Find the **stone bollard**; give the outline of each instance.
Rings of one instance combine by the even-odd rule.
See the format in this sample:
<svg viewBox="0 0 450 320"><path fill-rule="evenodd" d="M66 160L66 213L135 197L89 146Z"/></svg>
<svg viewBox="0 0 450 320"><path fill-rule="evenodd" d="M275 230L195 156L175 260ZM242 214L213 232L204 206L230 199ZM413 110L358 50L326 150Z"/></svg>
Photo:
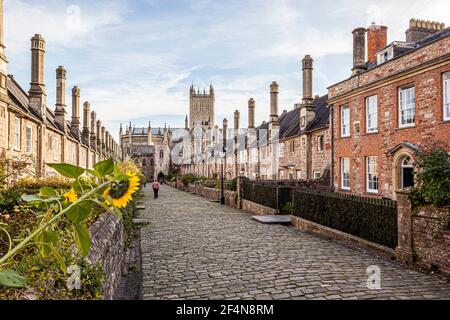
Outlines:
<svg viewBox="0 0 450 320"><path fill-rule="evenodd" d="M397 202L397 210L398 232L398 245L395 251L396 256L398 260L407 264L412 265L413 263L413 254L412 231L412 212L410 198L409 200L410 192L407 190L396 190Z"/></svg>

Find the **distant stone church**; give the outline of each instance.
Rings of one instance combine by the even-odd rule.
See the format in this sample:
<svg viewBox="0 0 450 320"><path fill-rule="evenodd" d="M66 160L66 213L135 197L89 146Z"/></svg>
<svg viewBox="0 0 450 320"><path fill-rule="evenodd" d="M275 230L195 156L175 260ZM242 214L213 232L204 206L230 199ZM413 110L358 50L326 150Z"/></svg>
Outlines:
<svg viewBox="0 0 450 320"><path fill-rule="evenodd" d="M132 159L142 166L143 172L146 177L147 181L151 181L159 176L165 176L169 173L170 163L170 145L172 137L172 130L166 126L164 129L158 128L152 128L150 122L147 128L137 128L130 123L129 126L124 130L121 124L119 136L120 136L120 145L122 149L124 159Z"/></svg>
<svg viewBox="0 0 450 320"><path fill-rule="evenodd" d="M214 112L215 99L215 95L213 86L211 85L208 93L205 88L201 92L199 87L195 90L194 85L191 85L190 90L190 96L189 119L189 126L185 127L192 129L197 125L201 125L205 129L214 127L215 111Z"/></svg>

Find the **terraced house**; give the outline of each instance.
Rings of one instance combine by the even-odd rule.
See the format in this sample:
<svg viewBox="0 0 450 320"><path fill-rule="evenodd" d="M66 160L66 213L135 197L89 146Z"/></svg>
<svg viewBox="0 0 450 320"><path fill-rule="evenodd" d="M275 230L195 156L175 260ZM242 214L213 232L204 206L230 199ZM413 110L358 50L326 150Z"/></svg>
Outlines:
<svg viewBox="0 0 450 320"><path fill-rule="evenodd" d="M67 72L65 68L61 66L57 68L56 73L57 84L56 105L53 110L47 105L46 98L47 98L44 73L46 43L43 37L37 33L31 40L31 84L28 92L21 88L12 75L8 75L7 71L8 61L4 50L5 46L3 36L3 1L0 1L0 157L10 161L21 159L24 155L28 155L34 160L37 176L44 176L54 174L53 170L46 166L45 163L61 162L74 164L87 168L92 168L93 164L107 158L119 159L121 154L119 146L99 120L96 119L96 113L91 110L89 102L85 102L83 106L83 123L81 123L80 102L80 89L75 85L72 90L72 116L70 120L66 118L66 94Z"/></svg>
<svg viewBox="0 0 450 320"><path fill-rule="evenodd" d="M405 41L397 41L387 44L388 27L373 25L367 29L359 28L354 30L354 66L350 78L329 87L329 103L333 105L334 185L336 190L378 197L395 198L395 190L409 187L414 185L415 152L437 145L449 150L450 134L450 30L441 23L411 19ZM366 33L368 54L366 59Z"/></svg>

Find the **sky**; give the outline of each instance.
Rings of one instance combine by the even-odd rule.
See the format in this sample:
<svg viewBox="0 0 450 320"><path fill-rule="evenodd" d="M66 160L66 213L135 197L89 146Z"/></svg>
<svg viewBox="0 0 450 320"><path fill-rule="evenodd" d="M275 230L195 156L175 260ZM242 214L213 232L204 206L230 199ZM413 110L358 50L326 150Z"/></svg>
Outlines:
<svg viewBox="0 0 450 320"><path fill-rule="evenodd" d="M98 0L4 0L4 28L6 52L9 61L8 70L25 90L29 90L30 74L30 38L38 32L46 39L45 79L48 97L47 102L50 108L55 104L56 68L61 65L68 69L67 97L69 118L71 113L71 88L76 85L80 87L82 101L88 101L111 133L117 138L120 124L132 121L137 127L146 126L150 120L153 127L168 125L172 127L184 127L184 120L189 111L189 88L192 83L203 88L213 83L216 95L216 123L220 124L225 117L232 121L234 110L241 110L241 126L247 125L247 102L252 96L256 101L256 123L269 119L269 85L276 80L280 86L280 112L292 109L301 99L301 59L308 53L314 58L314 94L325 95L329 86L350 76L352 64L352 30L358 27L367 27L373 22L388 26L388 42L404 40L410 17L449 23L450 0L371 1L365 0Z"/></svg>

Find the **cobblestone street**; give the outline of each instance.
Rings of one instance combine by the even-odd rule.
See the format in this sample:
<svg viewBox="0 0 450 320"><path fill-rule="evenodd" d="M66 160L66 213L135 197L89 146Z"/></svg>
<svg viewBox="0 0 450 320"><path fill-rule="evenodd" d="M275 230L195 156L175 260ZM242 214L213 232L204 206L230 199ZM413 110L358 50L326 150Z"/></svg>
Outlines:
<svg viewBox="0 0 450 320"><path fill-rule="evenodd" d="M332 299L435 299L450 298L450 282L436 276L422 274L399 265L321 238L298 231L291 227L278 225L266 225L253 221L249 214L211 202L203 198L163 186L158 200L151 199L149 187L146 191L146 210L142 212L140 218L150 223L142 228L143 299ZM367 268L375 264L381 268L381 290L371 290L367 288Z"/></svg>

